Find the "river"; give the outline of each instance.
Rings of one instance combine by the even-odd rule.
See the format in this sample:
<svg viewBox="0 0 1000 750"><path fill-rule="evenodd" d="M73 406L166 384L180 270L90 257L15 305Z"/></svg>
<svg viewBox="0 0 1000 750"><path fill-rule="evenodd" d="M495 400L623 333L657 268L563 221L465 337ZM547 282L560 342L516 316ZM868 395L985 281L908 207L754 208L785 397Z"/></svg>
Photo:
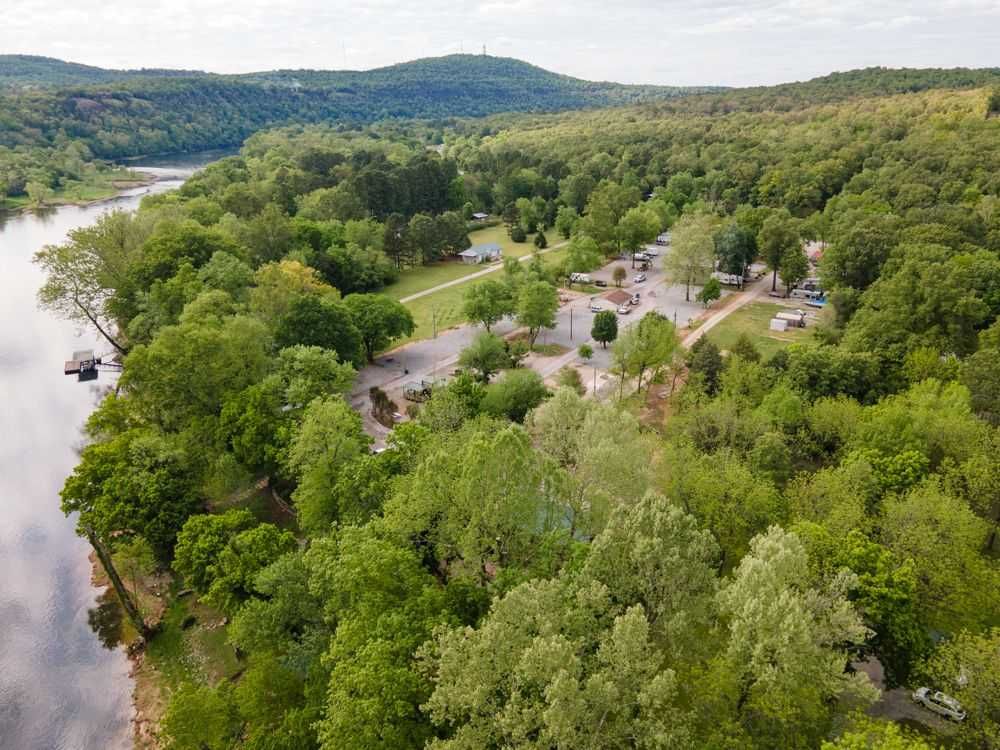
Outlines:
<svg viewBox="0 0 1000 750"><path fill-rule="evenodd" d="M153 185L132 190L115 199L88 207L64 206L36 214L0 215L0 511L0 748L7 750L114 750L131 747L132 683L128 675L130 665L107 620L112 607L100 607L100 591L92 586L88 544L74 534L74 522L60 512L58 492L76 462L82 426L111 377L103 372L97 382L83 383L62 374L63 363L76 349L110 350L90 331L77 331L73 325L37 308L35 295L44 278L30 260L42 245L62 242L69 230L91 224L112 208L135 209L144 195L176 188L197 168L219 156L213 153L129 164L161 178Z"/></svg>

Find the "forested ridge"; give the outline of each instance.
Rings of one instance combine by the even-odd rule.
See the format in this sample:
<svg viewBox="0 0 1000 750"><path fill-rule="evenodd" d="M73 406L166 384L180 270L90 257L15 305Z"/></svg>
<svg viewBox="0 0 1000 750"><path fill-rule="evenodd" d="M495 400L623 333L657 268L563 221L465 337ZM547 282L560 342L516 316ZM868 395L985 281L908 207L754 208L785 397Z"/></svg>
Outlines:
<svg viewBox="0 0 1000 750"><path fill-rule="evenodd" d="M64 508L113 567L170 572L176 593L160 623L144 622L141 596L134 616L169 703L159 731L168 748L437 748L791 748L921 750L942 746L986 750L1000 746L1000 122L1000 97L991 89L874 92L864 84L853 94L781 111L786 96L726 113L652 105L551 115L499 115L446 128L442 154L426 150L427 125L403 123L356 132L315 125L264 131L172 193L147 198L136 215L114 213L37 256L48 277L40 302L78 322L100 325L125 358L121 381L88 421L86 446L63 491ZM652 313L627 329L593 333L610 348L622 398L586 399L571 385L551 389L487 328L508 316L531 332L547 327L566 278L642 246L666 228L673 236L663 263L673 284L706 289L709 272L761 261L789 288L808 273L803 241L826 242L819 268L829 310L810 338L765 355L746 337L722 351L710 332L685 352L672 322ZM560 262L510 263L492 278L469 285L463 313L486 330L459 358L461 371L393 429L384 451L372 453L362 419L346 400L368 358L414 331L408 308L379 292L402 272L419 273L468 246L466 218L479 211L497 214L515 238L552 225L570 241ZM866 659L882 665L885 690L927 685L958 698L969 715L957 725L869 717L880 693L859 667ZM185 633L187 612L219 617L233 668L220 671ZM652 382L675 384L663 420L642 420L634 406ZM291 505L294 520L268 510L271 489Z"/></svg>

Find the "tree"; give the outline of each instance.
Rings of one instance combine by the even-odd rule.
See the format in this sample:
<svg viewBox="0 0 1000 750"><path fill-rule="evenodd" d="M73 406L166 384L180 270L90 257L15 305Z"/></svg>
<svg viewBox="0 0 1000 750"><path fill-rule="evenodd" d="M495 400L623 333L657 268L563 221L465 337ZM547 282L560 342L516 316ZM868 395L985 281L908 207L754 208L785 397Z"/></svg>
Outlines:
<svg viewBox="0 0 1000 750"><path fill-rule="evenodd" d="M618 321L617 316L614 311L608 310L603 310L595 314L592 325L591 336L597 341L601 343L603 348L607 348L607 344L616 340L618 336Z"/></svg>
<svg viewBox="0 0 1000 750"><path fill-rule="evenodd" d="M578 348L578 354L583 360L589 361L593 357L594 353L593 349L587 344L581 344Z"/></svg>
<svg viewBox="0 0 1000 750"><path fill-rule="evenodd" d="M708 394L713 395L718 391L719 381L724 365L719 349L707 336L703 336L695 341L687 355L687 363L690 371L701 376Z"/></svg>
<svg viewBox="0 0 1000 750"><path fill-rule="evenodd" d="M573 234L580 219L579 215L574 207L565 205L559 207L555 222L555 227L560 235L565 239L569 239Z"/></svg>
<svg viewBox="0 0 1000 750"><path fill-rule="evenodd" d="M909 732L894 721L860 718L852 722L852 726L833 741L824 741L820 750L934 750L933 746L929 744L917 734Z"/></svg>
<svg viewBox="0 0 1000 750"><path fill-rule="evenodd" d="M620 288L622 284L627 277L627 271L624 266L616 265L613 269L612 274L612 278L616 286Z"/></svg>
<svg viewBox="0 0 1000 750"><path fill-rule="evenodd" d="M567 250L566 261L566 269L567 275L574 273L585 273L593 270L602 264L602 255L596 242L587 235L578 234L572 238Z"/></svg>
<svg viewBox="0 0 1000 750"><path fill-rule="evenodd" d="M630 208L619 221L616 230L620 246L631 252L633 268L635 263L635 253L643 246L653 241L661 229L660 217L648 207L640 205Z"/></svg>
<svg viewBox="0 0 1000 750"><path fill-rule="evenodd" d="M416 553L372 533L370 529L347 526L313 544L305 556L310 575L310 589L316 592L323 605L324 619L336 628L333 637L323 641L329 644L322 659L331 666L324 703L315 724L321 748L349 747L376 750L421 750L434 734L422 706L430 696L432 684L417 662L417 651L440 623L453 624L446 592L423 567Z"/></svg>
<svg viewBox="0 0 1000 750"><path fill-rule="evenodd" d="M149 234L144 222L122 211L113 211L100 218L93 226L70 231L68 241L62 245L44 247L32 260L45 272L46 278L38 293L39 303L45 308L82 326L92 326L118 351L124 353L127 347L114 330L115 312L111 306L117 290L126 284L128 261Z"/></svg>
<svg viewBox="0 0 1000 750"><path fill-rule="evenodd" d="M671 284L685 284L685 300L690 301L690 286L699 283L710 274L714 266L714 242L713 238L717 219L708 213L699 212L683 215L673 227L671 248L663 260L664 270Z"/></svg>
<svg viewBox="0 0 1000 750"><path fill-rule="evenodd" d="M503 340L488 332L483 332L475 338L472 344L461 352L459 359L459 365L476 371L481 382L488 383L491 376L509 364L509 357Z"/></svg>
<svg viewBox="0 0 1000 750"><path fill-rule="evenodd" d="M429 264L440 260L442 253L442 245L436 222L432 217L425 214L417 213L410 220L406 235L409 242L414 251L414 256L418 256L423 264Z"/></svg>
<svg viewBox="0 0 1000 750"><path fill-rule="evenodd" d="M255 581L257 574L281 557L297 549L296 540L290 531L282 530L270 523L260 523L237 533L230 538L210 568L211 583L205 598L208 603L231 615L236 611L243 602L256 592Z"/></svg>
<svg viewBox="0 0 1000 750"><path fill-rule="evenodd" d="M27 182L25 190L31 206L38 208L42 207L53 194L53 190L47 185L43 183L35 181Z"/></svg>
<svg viewBox="0 0 1000 750"><path fill-rule="evenodd" d="M529 411L541 403L550 394L540 375L533 370L527 369L512 370L502 379L488 388L481 405L483 412L498 417L504 417L514 422L522 422Z"/></svg>
<svg viewBox="0 0 1000 750"><path fill-rule="evenodd" d="M631 327L615 341L613 355L616 365L620 369L622 376L629 375L637 378L637 391L641 389L643 377L647 370L657 371L662 367L670 364L680 348L680 342L672 323L656 312L648 312L637 325Z"/></svg>
<svg viewBox="0 0 1000 750"><path fill-rule="evenodd" d="M993 348L984 348L974 353L962 362L960 376L963 383L970 391L972 409L981 418L994 425L1000 425L1000 350Z"/></svg>
<svg viewBox="0 0 1000 750"><path fill-rule="evenodd" d="M293 435L286 459L288 473L299 481L293 496L299 515L299 523L305 531L317 535L326 532L342 512L337 484L342 472L365 452L371 440L364 432L360 416L341 397L328 397L314 399L305 409L301 423Z"/></svg>
<svg viewBox="0 0 1000 750"><path fill-rule="evenodd" d="M468 321L475 323L482 323L487 332L491 331L491 327L514 312L514 298L508 285L499 281L488 279L477 284L471 285L465 292L463 304L463 311Z"/></svg>
<svg viewBox="0 0 1000 750"><path fill-rule="evenodd" d="M538 231L535 236L534 240L534 244L536 248L541 249L545 249L547 246L547 240L545 235L543 231Z"/></svg>
<svg viewBox="0 0 1000 750"><path fill-rule="evenodd" d="M359 365L363 363L366 351L365 344L351 311L344 303L331 300L325 301L313 296L302 296L291 303L287 313L279 320L275 334L275 341L279 349L298 345L317 346L335 351L339 359Z"/></svg>
<svg viewBox="0 0 1000 750"><path fill-rule="evenodd" d="M757 253L757 246L755 234L735 221L731 221L714 238L715 252L719 262L719 270L724 273L738 276L742 279L747 269L753 262Z"/></svg>
<svg viewBox="0 0 1000 750"><path fill-rule="evenodd" d="M713 302L721 297L721 285L717 278L711 276L706 282L701 290L696 296L696 300L701 303L707 308L710 307Z"/></svg>
<svg viewBox="0 0 1000 750"><path fill-rule="evenodd" d="M729 351L730 356L737 356L748 362L759 362L761 357L760 353L749 336L746 332L741 332L732 346Z"/></svg>
<svg viewBox="0 0 1000 750"><path fill-rule="evenodd" d="M375 354L388 346L395 339L413 334L414 322L408 309L401 303L387 296L372 294L350 294L342 302L349 312L352 320L359 333L368 362L373 362Z"/></svg>
<svg viewBox="0 0 1000 750"><path fill-rule="evenodd" d="M720 551L710 532L699 528L696 520L661 495L649 492L635 505L619 505L612 513L607 525L591 544L583 569L583 575L606 585L613 600L623 608L639 603L645 612L653 633L665 636L671 645L677 647L688 642L690 636L710 622L717 585L716 567Z"/></svg>
<svg viewBox="0 0 1000 750"><path fill-rule="evenodd" d="M677 680L656 642L641 604L623 610L610 604L599 585L574 584L561 579L522 583L497 601L488 616L475 628L454 628L440 631L425 658L434 674L434 689L426 707L435 723L452 729L448 737L434 743L442 750L459 750L476 747L516 747L527 741L539 747L624 749L632 747L674 747L689 730L677 706L679 701Z"/></svg>
<svg viewBox="0 0 1000 750"><path fill-rule="evenodd" d="M982 553L988 533L988 525L962 501L949 495L933 482L888 500L880 522L882 542L900 559L912 559L918 572L916 593L920 611L929 626L945 632L982 625L985 614L998 606L994 575Z"/></svg>
<svg viewBox="0 0 1000 750"><path fill-rule="evenodd" d="M557 323L555 318L558 307L558 296L557 289L546 281L534 281L526 284L522 287L518 295L516 314L518 324L528 328L529 349L533 348L538 335L542 328L553 329Z"/></svg>
<svg viewBox="0 0 1000 750"><path fill-rule="evenodd" d="M786 297L790 292L791 288L807 277L809 266L808 259L803 249L799 246L793 246L786 250L781 259L778 271L782 281L786 288Z"/></svg>
<svg viewBox="0 0 1000 750"><path fill-rule="evenodd" d="M190 517L178 534L175 548L173 565L174 569L184 577L184 582L202 594L207 593L215 577L213 569L220 555L235 535L256 525L256 521L251 513L244 509L234 509L221 514L198 514Z"/></svg>
<svg viewBox="0 0 1000 750"><path fill-rule="evenodd" d="M579 371L574 367L567 365L560 369L556 376L557 386L560 388L568 388L582 395L586 393L586 388L583 384Z"/></svg>
<svg viewBox="0 0 1000 750"><path fill-rule="evenodd" d="M558 477L552 461L533 449L529 436L521 426L485 419L469 421L456 432L436 434L415 469L401 479L385 510L385 528L402 540L418 540L420 552L431 569L442 570L450 578L469 576L483 584L490 579L490 565L497 569L526 564L538 553L539 539L552 527L558 505ZM527 373L539 382L537 374L525 371L509 375L505 380ZM525 411L535 404L524 404ZM490 387L495 390L503 381Z"/></svg>
<svg viewBox="0 0 1000 750"><path fill-rule="evenodd" d="M993 748L1000 737L1000 629L995 627L980 633L964 631L938 646L931 658L920 669L921 677L929 683L958 699L968 714L956 739L956 746L967 748Z"/></svg>
<svg viewBox="0 0 1000 750"><path fill-rule="evenodd" d="M726 677L735 681L734 713L755 740L785 746L805 744L792 738L807 734L814 743L826 734L835 699L873 700L876 693L863 675L848 675L843 668L848 659L847 647L863 642L866 631L847 596L853 578L842 573L823 583L821 591L809 587L808 556L799 538L774 526L752 541L750 551L735 571L731 582L719 594L719 606L729 618L729 636L725 654Z"/></svg>
<svg viewBox="0 0 1000 750"><path fill-rule="evenodd" d="M409 231L409 226L404 216L398 213L392 213L386 219L383 231L383 249L386 255L394 264L397 270L401 269L403 265L412 263L412 244L408 235Z"/></svg>
<svg viewBox="0 0 1000 750"><path fill-rule="evenodd" d="M783 259L789 250L801 247L801 241L794 220L786 208L771 214L762 224L757 241L758 245L766 263L773 273L772 284L772 291L776 290L777 277Z"/></svg>

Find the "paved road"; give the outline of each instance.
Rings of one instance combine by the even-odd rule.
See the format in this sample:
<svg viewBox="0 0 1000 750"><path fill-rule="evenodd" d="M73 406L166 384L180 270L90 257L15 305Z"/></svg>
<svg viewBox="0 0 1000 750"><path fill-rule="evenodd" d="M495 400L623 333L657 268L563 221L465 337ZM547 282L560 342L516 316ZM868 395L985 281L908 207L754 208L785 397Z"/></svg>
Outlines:
<svg viewBox="0 0 1000 750"><path fill-rule="evenodd" d="M499 262L491 263L487 268L482 270L438 285L414 294L402 298L398 301L404 303L426 296L447 288L468 282L468 281L480 278L503 268L503 263ZM536 252L540 255L553 251L567 245L569 241L563 241L542 250ZM522 262L526 262L530 260L535 253L530 253L518 259Z"/></svg>

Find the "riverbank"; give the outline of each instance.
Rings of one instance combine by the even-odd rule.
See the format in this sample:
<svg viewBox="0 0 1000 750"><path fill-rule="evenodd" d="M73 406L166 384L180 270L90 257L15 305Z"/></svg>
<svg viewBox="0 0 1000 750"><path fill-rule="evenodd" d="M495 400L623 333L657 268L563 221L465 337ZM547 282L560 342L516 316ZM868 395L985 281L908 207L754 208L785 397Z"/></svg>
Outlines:
<svg viewBox="0 0 1000 750"><path fill-rule="evenodd" d="M124 169L118 169L104 173L97 173L93 178L72 184L42 199L41 203L34 202L28 196L8 197L0 202L0 211L15 215L49 210L65 206L87 207L113 200L131 190L150 186L163 178L153 173L140 170Z"/></svg>

